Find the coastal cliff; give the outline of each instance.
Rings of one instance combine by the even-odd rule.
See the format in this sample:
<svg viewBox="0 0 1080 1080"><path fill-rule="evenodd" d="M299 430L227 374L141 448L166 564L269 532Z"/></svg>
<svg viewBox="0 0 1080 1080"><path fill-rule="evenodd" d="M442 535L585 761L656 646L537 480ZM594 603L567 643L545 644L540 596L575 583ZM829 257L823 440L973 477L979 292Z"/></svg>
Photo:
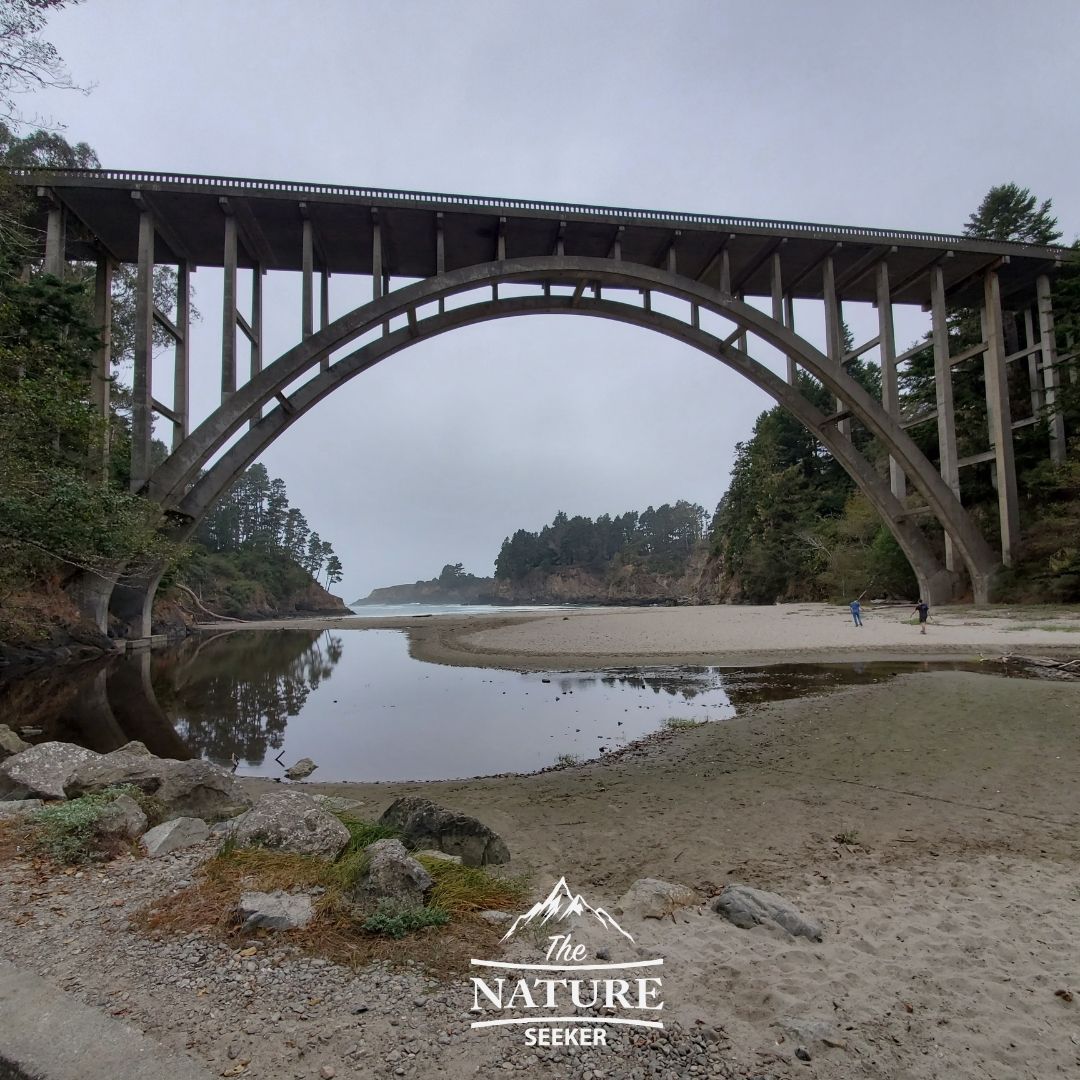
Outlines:
<svg viewBox="0 0 1080 1080"><path fill-rule="evenodd" d="M640 564L614 565L598 571L579 567L558 567L545 570L534 570L517 580L497 580L494 584L495 602L509 604L673 605L703 602L700 598L703 557L692 557L680 573L662 573Z"/></svg>

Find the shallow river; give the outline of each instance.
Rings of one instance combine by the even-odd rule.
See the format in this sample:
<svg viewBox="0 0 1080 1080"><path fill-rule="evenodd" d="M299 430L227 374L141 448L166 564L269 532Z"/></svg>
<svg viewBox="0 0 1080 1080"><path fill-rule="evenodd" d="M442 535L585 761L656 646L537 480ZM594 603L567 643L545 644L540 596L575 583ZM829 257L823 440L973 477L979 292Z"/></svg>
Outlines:
<svg viewBox="0 0 1080 1080"><path fill-rule="evenodd" d="M196 636L170 649L0 683L0 718L35 742L51 739L74 741L103 753L138 738L159 756L201 756L229 766L236 761L238 774L278 776L299 757L311 757L319 766L312 780L428 780L543 769L567 754L585 760L616 749L675 720L728 721L755 701L793 697L844 684L877 682L903 671L978 665L911 663L771 666L766 668L650 668L584 672L527 673L436 665L411 659L403 631L374 629L338 631L294 630L236 631Z"/></svg>

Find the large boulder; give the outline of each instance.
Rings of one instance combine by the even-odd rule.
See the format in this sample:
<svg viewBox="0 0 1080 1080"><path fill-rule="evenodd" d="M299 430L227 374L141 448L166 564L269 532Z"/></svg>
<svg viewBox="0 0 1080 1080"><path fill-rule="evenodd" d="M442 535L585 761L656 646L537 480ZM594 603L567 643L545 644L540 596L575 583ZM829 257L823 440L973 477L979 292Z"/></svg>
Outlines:
<svg viewBox="0 0 1080 1080"><path fill-rule="evenodd" d="M423 906L434 884L433 879L420 863L409 855L400 840L385 839L374 842L364 849L369 860L350 893L350 900L363 909L371 909L385 902L397 908L415 908Z"/></svg>
<svg viewBox="0 0 1080 1080"><path fill-rule="evenodd" d="M290 894L279 890L271 893L259 892L247 892L242 894L237 910L246 931L258 928L273 930L288 930L306 927L314 916L311 896L304 894Z"/></svg>
<svg viewBox="0 0 1080 1080"><path fill-rule="evenodd" d="M380 823L398 829L412 845L432 848L460 857L465 865L475 867L487 864L500 864L510 861L510 854L503 840L487 826L476 819L441 806L427 799L416 796L399 798L382 815Z"/></svg>
<svg viewBox="0 0 1080 1080"><path fill-rule="evenodd" d="M285 771L285 777L291 780L303 780L312 774L318 767L314 761L310 758L305 757L300 759Z"/></svg>
<svg viewBox="0 0 1080 1080"><path fill-rule="evenodd" d="M697 904L701 899L698 894L685 885L649 878L643 878L634 882L618 903L618 907L625 915L640 919L650 918L659 919L671 915L676 909Z"/></svg>
<svg viewBox="0 0 1080 1080"><path fill-rule="evenodd" d="M209 828L201 818L189 817L179 817L163 823L149 830L142 837L140 841L151 858L162 857L174 851L193 846L209 838Z"/></svg>
<svg viewBox="0 0 1080 1080"><path fill-rule="evenodd" d="M776 894L756 889L746 885L733 883L726 886L712 904L712 909L737 927L749 929L759 925L769 925L779 927L794 936L802 936L817 942L822 941L823 931L820 923L803 915L788 901Z"/></svg>
<svg viewBox="0 0 1080 1080"><path fill-rule="evenodd" d="M264 847L333 859L341 853L350 839L349 831L340 820L321 808L310 796L298 791L282 791L262 795L252 808L229 822L227 834L239 847Z"/></svg>
<svg viewBox="0 0 1080 1080"><path fill-rule="evenodd" d="M129 743L117 750L84 763L74 770L63 789L69 798L99 792L107 788L128 785L135 786L159 802L165 814L175 817L188 816L214 820L230 816L250 804L237 779L231 772L204 760L180 760L158 758L150 754L141 743Z"/></svg>
<svg viewBox="0 0 1080 1080"><path fill-rule="evenodd" d="M101 759L102 755L70 743L58 742L45 742L31 747L8 758L0 764L0 798L11 799L37 798L54 800L65 798L65 786L79 767L91 765Z"/></svg>
<svg viewBox="0 0 1080 1080"><path fill-rule="evenodd" d="M25 741L7 725L0 723L0 761L30 748L31 744Z"/></svg>

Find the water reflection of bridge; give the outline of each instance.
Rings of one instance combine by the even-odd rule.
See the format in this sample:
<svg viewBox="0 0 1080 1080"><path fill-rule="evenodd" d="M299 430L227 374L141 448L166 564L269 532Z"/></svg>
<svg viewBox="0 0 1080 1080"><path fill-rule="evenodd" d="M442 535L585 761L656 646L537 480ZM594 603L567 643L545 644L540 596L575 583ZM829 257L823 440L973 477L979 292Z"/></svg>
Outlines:
<svg viewBox="0 0 1080 1080"><path fill-rule="evenodd" d="M41 732L34 741L56 740L76 743L103 754L138 739L156 756L183 759L202 756L225 764L235 758L261 764L268 750L281 749L288 718L299 713L309 693L327 678L342 654L341 640L321 631L290 631L266 635L229 631L190 639L162 653L145 651L57 672L41 672L0 683L0 713Z"/></svg>

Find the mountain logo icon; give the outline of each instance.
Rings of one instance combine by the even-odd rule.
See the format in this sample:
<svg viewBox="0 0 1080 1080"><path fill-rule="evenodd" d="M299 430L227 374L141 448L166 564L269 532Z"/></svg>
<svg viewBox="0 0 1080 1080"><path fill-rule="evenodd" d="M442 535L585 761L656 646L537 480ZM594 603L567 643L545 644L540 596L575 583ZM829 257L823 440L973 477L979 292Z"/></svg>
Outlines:
<svg viewBox="0 0 1080 1080"><path fill-rule="evenodd" d="M606 929L616 931L633 943L633 937L622 928L613 917L602 908L595 908L586 902L581 895L572 893L562 876L545 899L534 904L525 914L518 916L501 940L505 942L512 938L519 929L539 920L538 925L542 927L551 922L558 922L574 916L592 916Z"/></svg>

